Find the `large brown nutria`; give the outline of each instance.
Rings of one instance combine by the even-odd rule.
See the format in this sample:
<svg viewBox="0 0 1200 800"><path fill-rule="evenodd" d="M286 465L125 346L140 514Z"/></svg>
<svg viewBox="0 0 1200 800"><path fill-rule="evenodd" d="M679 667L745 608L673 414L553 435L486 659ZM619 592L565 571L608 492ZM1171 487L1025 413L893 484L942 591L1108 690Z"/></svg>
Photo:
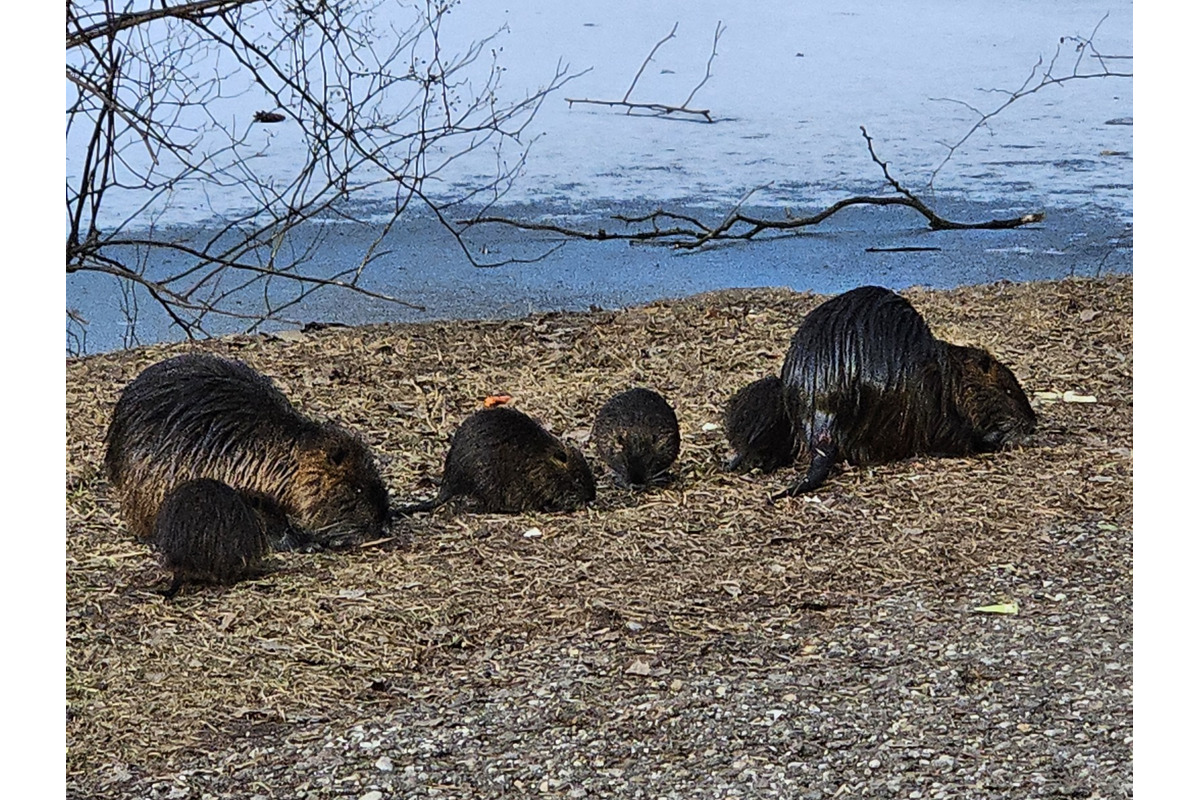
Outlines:
<svg viewBox="0 0 1200 800"><path fill-rule="evenodd" d="M779 377L771 375L750 383L732 396L726 406L724 416L725 431L735 455L724 465L730 471L747 471L756 468L767 474L793 461L794 436L791 423L785 408L783 384Z"/></svg>
<svg viewBox="0 0 1200 800"><path fill-rule="evenodd" d="M185 582L227 584L262 574L264 561L274 542L285 538L287 525L283 510L263 495L240 492L219 481L203 478L182 482L166 495L157 514L153 531L153 540L160 553L163 566L174 574L174 579L165 596L173 597Z"/></svg>
<svg viewBox="0 0 1200 800"><path fill-rule="evenodd" d="M530 510L573 510L596 499L593 473L579 450L562 442L529 416L510 408L500 406L478 411L466 419L455 433L447 456L439 494L432 500L398 509L398 514L433 510L459 494L474 497L482 511L512 513Z"/></svg>
<svg viewBox="0 0 1200 800"><path fill-rule="evenodd" d="M618 484L624 487L666 483L669 478L668 471L677 457L680 449L680 432L676 414L664 397L652 390L637 387L615 395L602 406L594 423L591 439L601 460L613 471Z"/></svg>
<svg viewBox="0 0 1200 800"><path fill-rule="evenodd" d="M822 484L834 464L843 458L853 464L882 463L922 454L957 456L997 450L1032 434L1037 419L1027 397L1012 371L981 349L954 345L935 338L919 313L903 298L888 289L870 286L850 291L822 303L804 319L793 338L781 372L786 408L799 441L808 447L812 457L806 476L777 497L809 492Z"/></svg>
<svg viewBox="0 0 1200 800"><path fill-rule="evenodd" d="M343 546L379 536L388 518L388 494L370 452L355 435L331 423L318 423L300 414L270 380L243 363L209 355L191 354L168 359L148 367L125 388L117 402L107 434L106 468L130 530L141 539L149 537L163 498L178 484L194 478L214 478L236 489L258 492L278 503L294 524L325 546Z"/></svg>

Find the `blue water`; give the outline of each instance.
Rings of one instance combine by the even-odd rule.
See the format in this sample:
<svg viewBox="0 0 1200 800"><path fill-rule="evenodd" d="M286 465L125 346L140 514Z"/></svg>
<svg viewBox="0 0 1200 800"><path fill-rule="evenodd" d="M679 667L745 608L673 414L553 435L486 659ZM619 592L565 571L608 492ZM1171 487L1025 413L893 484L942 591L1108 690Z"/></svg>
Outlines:
<svg viewBox="0 0 1200 800"><path fill-rule="evenodd" d="M991 110L1053 57L1062 36L1090 35L1103 18L1095 40L1100 54L1132 54L1132 5L1095 2L972 4L929 2L806 4L764 2L735 10L716 2L620 2L553 4L532 11L471 2L455 8L442 30L447 49L508 26L497 38L505 90L517 96L546 82L561 57L582 74L545 102L523 136L531 146L523 170L495 212L525 220L551 219L585 228L614 228L611 213L663 207L716 221L749 190L760 186L749 202L764 216L811 212L853 193L887 193L881 172L871 161L858 126L865 124L894 175L951 219L986 219L1046 210L1046 223L1013 231L929 232L914 211L853 208L804 233L683 253L658 246L573 241L555 251L552 238L491 226L470 231L465 244L480 261L546 256L538 262L482 271L470 265L456 241L426 215L409 213L379 247L381 254L364 271L364 286L424 308L424 311L334 289L315 293L279 315L283 327L314 320L351 322L521 315L538 310L610 307L724 287L777 285L830 293L864 283L947 286L1003 279L1031 280L1132 269L1132 80L1108 77L1050 86L1014 103L966 141L943 166L948 144L960 140L977 118L971 108ZM88 320L86 327L68 324L68 349L93 352L182 336L144 291L129 292L105 275L68 275L66 304ZM115 193L107 210L111 224L199 243L222 220L247 205L239 188L185 184L145 211L136 192ZM679 22L676 38L664 44L639 81L631 101L680 103L702 77L718 19L725 24L711 76L690 105L712 110L715 125L633 116L598 106L568 106L564 98L620 99L653 44ZM380 229L367 224L312 223L283 248L295 252L314 244L304 270L324 277L361 262ZM244 126L260 175L290 182L296 144L287 126ZM450 198L488 181L496 155L483 151L451 163L429 191ZM208 107L215 116L244 121L267 101L250 89ZM285 302L293 288L279 284L233 294L233 308L253 317L266 297ZM119 255L156 277L190 266L188 261L130 250ZM248 329L249 321L213 318L206 329L215 334ZM1066 43L1055 74L1068 74L1078 54ZM371 221L378 191L351 209ZM68 140L68 180L80 145ZM939 248L920 252L866 252L895 247ZM1109 67L1131 73L1132 60L1113 60ZM1079 69L1097 69L1085 52Z"/></svg>

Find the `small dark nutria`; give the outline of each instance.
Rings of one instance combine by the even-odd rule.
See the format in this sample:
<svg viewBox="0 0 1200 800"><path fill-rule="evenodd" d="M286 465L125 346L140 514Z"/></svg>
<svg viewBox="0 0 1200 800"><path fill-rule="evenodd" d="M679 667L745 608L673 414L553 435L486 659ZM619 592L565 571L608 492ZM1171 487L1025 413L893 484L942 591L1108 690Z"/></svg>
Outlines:
<svg viewBox="0 0 1200 800"><path fill-rule="evenodd" d="M601 460L613 471L617 484L623 487L644 487L648 485L666 483L669 479L668 471L677 457L680 449L680 432L676 414L664 397L655 391L639 387L619 393L607 401L599 411L592 430L591 439Z"/></svg>
<svg viewBox="0 0 1200 800"><path fill-rule="evenodd" d="M106 468L130 530L139 538L149 538L162 500L176 485L193 478L214 478L236 489L259 492L280 505L295 526L324 546L339 547L380 536L388 519L388 494L370 452L354 434L331 423L318 423L300 414L269 379L241 362L196 353L171 358L148 367L121 392L106 437Z"/></svg>
<svg viewBox="0 0 1200 800"><path fill-rule="evenodd" d="M174 574L174 581L164 594L173 598L184 583L211 583L227 585L262 574L264 560L271 549L272 543L286 537L287 520L281 509L266 496L240 492L219 481L204 478L182 482L166 495L157 514L153 531L153 540L160 553L163 566Z"/></svg>
<svg viewBox="0 0 1200 800"><path fill-rule="evenodd" d="M397 513L406 514L434 510L458 494L474 497L482 511L515 513L530 510L560 511L573 510L595 500L595 483L591 469L579 450L562 442L533 419L521 412L504 406L477 411L466 419L455 433L448 452L440 491L434 499L398 509Z"/></svg>
<svg viewBox="0 0 1200 800"><path fill-rule="evenodd" d="M771 375L750 383L732 396L726 406L724 416L725 432L735 455L724 466L731 471L749 471L756 468L765 473L771 472L792 462L795 458L793 451L795 440L791 423L785 408L783 384L779 377Z"/></svg>
<svg viewBox="0 0 1200 800"><path fill-rule="evenodd" d="M1036 417L1026 395L1012 371L982 349L954 345L935 338L921 316L906 299L885 288L869 286L850 291L822 303L804 319L793 338L782 369L785 406L799 442L806 445L812 456L806 477L775 497L791 496L818 488L841 458L853 464L883 463L923 454L957 456L993 451L1024 439L1035 430Z"/></svg>

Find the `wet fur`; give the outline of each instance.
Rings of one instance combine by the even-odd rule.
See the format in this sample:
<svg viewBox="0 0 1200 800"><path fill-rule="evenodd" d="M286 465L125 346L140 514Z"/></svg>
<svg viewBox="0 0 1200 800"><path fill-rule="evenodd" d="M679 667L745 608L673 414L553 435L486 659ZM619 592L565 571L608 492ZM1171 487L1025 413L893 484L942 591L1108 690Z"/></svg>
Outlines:
<svg viewBox="0 0 1200 800"><path fill-rule="evenodd" d="M126 387L118 400L106 438L106 468L130 530L139 538L150 538L156 516L165 496L180 483L194 478L214 478L236 489L260 493L279 505L295 525L324 544L336 546L378 536L387 521L387 492L370 452L355 435L331 423L317 423L300 414L270 380L243 363L208 355L188 354L151 365Z"/></svg>
<svg viewBox="0 0 1200 800"><path fill-rule="evenodd" d="M792 462L795 457L793 450L795 440L790 420L785 409L783 385L780 377L772 375L755 381L739 390L727 403L724 415L725 432L735 454L725 466L730 471L748 471L757 468L766 474Z"/></svg>
<svg viewBox="0 0 1200 800"><path fill-rule="evenodd" d="M262 573L264 560L272 548L272 541L284 538L287 522L282 510L265 496L243 494L218 481L206 478L182 482L166 496L157 515L153 531L153 542L160 552L163 566L174 574L173 582L165 594L172 598L184 583L211 583L227 585Z"/></svg>
<svg viewBox="0 0 1200 800"><path fill-rule="evenodd" d="M594 477L582 453L577 449L563 443L532 418L512 408L498 407L476 412L465 420L454 435L446 459L441 488L435 499L398 509L397 513L407 514L435 509L456 496L467 495L475 499L480 511L507 513L537 510L554 511L573 510L596 499Z"/></svg>
<svg viewBox="0 0 1200 800"><path fill-rule="evenodd" d="M666 483L669 479L668 471L677 457L680 449L680 434L677 416L665 398L651 390L639 387L628 390L613 397L600 409L594 424L591 439L601 460L613 471L617 483L623 487L638 487Z"/></svg>
<svg viewBox="0 0 1200 800"><path fill-rule="evenodd" d="M862 287L831 299L814 309L797 329L782 369L785 405L799 444L807 446L812 456L807 476L780 495L792 495L818 488L836 462L843 458L853 464L883 463L922 454L958 456L996 450L1034 432L1036 417L1014 373L982 349L952 345L935 338L918 312L901 296L881 287Z"/></svg>

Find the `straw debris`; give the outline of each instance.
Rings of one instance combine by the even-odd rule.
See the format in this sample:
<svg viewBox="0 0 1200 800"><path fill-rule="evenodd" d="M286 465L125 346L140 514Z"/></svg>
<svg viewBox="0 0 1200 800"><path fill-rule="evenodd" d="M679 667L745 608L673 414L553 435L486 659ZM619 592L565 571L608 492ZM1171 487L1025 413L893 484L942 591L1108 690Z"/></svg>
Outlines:
<svg viewBox="0 0 1200 800"><path fill-rule="evenodd" d="M752 380L778 370L797 322L823 298L781 290L724 291L617 311L539 314L526 319L331 328L296 337L241 336L194 344L162 345L68 361L66 398L67 780L70 797L357 797L533 795L595 797L689 789L702 796L794 796L1123 796L1132 790L1132 278L904 291L940 338L987 348L1016 372L1035 403L1040 425L1031 446L979 458L916 460L839 472L813 496L767 503L796 473L736 475L720 471L727 445L719 425L725 400ZM603 400L633 385L655 386L676 408L683 440L672 485L642 495L619 489L599 470L597 503L571 514L483 515L454 504L395 524L391 538L348 553L275 553L273 572L229 588L191 587L170 602L155 592L167 580L151 551L127 533L103 475L103 433L120 389L150 363L192 349L238 358L270 376L302 412L353 427L378 454L395 505L430 495L456 425L496 394L596 457L586 438ZM997 602L1020 607L1016 615L972 613Z"/></svg>

